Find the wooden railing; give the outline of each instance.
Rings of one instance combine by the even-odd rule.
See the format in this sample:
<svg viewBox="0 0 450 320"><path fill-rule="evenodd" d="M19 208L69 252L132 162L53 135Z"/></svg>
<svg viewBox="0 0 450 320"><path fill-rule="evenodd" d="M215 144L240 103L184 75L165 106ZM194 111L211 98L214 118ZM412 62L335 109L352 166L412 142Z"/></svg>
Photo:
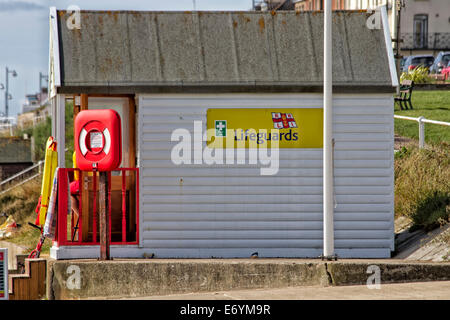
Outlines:
<svg viewBox="0 0 450 320"><path fill-rule="evenodd" d="M78 209L78 217L73 209L69 212L69 201L71 196L69 192L69 178L71 172L79 171L78 169L68 168L60 168L58 171L58 201L57 224L55 235L56 246L99 245L98 228L97 196L98 188L98 172L84 172L85 177L92 181L92 190L88 190L92 196L92 202L89 197L83 197L83 192L87 191L80 182L79 194L77 195ZM111 199L111 188L109 191L109 211L110 241L111 245L138 245L139 233L139 168L120 168L111 172L115 173L119 173L121 178L121 190L120 219L114 219L122 224L116 230L120 230L120 239L112 238L112 228L114 227L111 223L112 212ZM83 199L89 199L89 214L83 214ZM129 224L131 217L135 223L130 232ZM127 178L132 178L128 190L126 185ZM83 223L83 218L89 219L89 224ZM116 213L120 212L118 206L113 208ZM116 214L114 218L119 218ZM89 226L86 231L85 226ZM92 225L90 222L92 218Z"/></svg>

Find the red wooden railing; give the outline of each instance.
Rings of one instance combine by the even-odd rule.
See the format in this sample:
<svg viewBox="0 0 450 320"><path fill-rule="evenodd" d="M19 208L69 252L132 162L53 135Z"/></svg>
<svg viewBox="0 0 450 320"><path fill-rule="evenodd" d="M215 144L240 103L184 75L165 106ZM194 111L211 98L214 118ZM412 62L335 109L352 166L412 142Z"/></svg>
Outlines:
<svg viewBox="0 0 450 320"><path fill-rule="evenodd" d="M74 216L73 211L69 212L68 202L70 201L69 180L68 178L71 172L79 171L79 169L69 168L60 168L58 171L58 199L57 226L55 234L55 241L57 246L95 245L99 245L97 234L97 197L98 187L97 178L98 172L92 172L93 200L89 208L93 208L91 209L88 216L92 216L92 237L83 237L84 233L90 230L83 230L83 214L82 210L83 206L83 190L84 182L80 181L78 200L79 217L76 222ZM121 195L122 199L121 212L121 241L112 241L111 209L111 171L109 174L109 210L108 214L109 218L110 233L110 241L111 245L138 245L139 236L139 168L120 168L112 172L119 172L121 176ZM127 208L127 203L126 199L127 195L126 184L127 173L135 175L134 186L129 187L134 188L135 194L135 198L129 201L136 201L134 206L135 210L129 214L129 217L134 215L136 223L135 228L135 232L127 238L127 209L130 210L131 204ZM83 238L89 238L84 241ZM67 218L70 214L70 219Z"/></svg>

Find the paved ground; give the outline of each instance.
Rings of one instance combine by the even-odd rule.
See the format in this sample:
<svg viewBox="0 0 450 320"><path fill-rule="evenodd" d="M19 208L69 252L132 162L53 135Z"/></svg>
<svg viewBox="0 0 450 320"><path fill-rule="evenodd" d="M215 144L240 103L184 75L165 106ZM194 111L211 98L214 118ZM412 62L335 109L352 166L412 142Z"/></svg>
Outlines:
<svg viewBox="0 0 450 320"><path fill-rule="evenodd" d="M13 269L17 269L16 255L21 254L23 254L26 250L26 248L6 241L0 241L0 248L7 248L8 250L8 268L9 270Z"/></svg>
<svg viewBox="0 0 450 320"><path fill-rule="evenodd" d="M411 144L415 144L417 147L418 143L418 140L413 139L401 136L395 134L394 137L394 150L400 150L404 145L405 147Z"/></svg>
<svg viewBox="0 0 450 320"><path fill-rule="evenodd" d="M226 291L206 293L195 293L135 298L141 300L340 300L344 299L359 300L383 300L387 299L402 300L431 300L450 300L450 281L443 281L441 282L429 282L394 284L381 284L381 289L370 289L365 286L316 287L294 287L279 289L260 289L244 290Z"/></svg>

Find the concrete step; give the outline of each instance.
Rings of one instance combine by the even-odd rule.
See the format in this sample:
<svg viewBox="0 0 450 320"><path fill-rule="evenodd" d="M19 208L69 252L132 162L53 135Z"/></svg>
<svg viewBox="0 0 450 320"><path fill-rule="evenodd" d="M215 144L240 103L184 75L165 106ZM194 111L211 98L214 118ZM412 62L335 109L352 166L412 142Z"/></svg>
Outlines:
<svg viewBox="0 0 450 320"><path fill-rule="evenodd" d="M16 259L15 267L17 268L8 270L8 273L11 274L21 274L25 273L25 259L27 259L29 255L30 254L18 254L15 257Z"/></svg>
<svg viewBox="0 0 450 320"><path fill-rule="evenodd" d="M263 288L263 289L299 286L324 286L365 285L372 274L378 269L381 283L415 282L426 281L450 281L450 263L427 263L407 262L403 260L341 260L329 262L318 260L289 259L141 259L120 259L108 261L88 260L49 260L48 267L47 295L49 299L85 299L99 297L117 298L122 297L136 297L175 294Z"/></svg>
<svg viewBox="0 0 450 320"><path fill-rule="evenodd" d="M7 248L8 250L8 270L13 270L17 269L17 263L16 256L19 256L23 254L28 250L24 247L7 241L0 241L0 248Z"/></svg>

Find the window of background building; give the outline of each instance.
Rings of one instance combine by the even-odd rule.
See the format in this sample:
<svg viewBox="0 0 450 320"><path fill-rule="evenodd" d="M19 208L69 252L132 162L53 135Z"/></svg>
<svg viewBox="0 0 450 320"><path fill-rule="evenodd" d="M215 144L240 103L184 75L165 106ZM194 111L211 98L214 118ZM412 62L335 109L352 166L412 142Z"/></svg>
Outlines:
<svg viewBox="0 0 450 320"><path fill-rule="evenodd" d="M414 36L414 47L417 48L426 48L427 46L428 21L428 15L424 14L418 14L414 16L413 28Z"/></svg>

